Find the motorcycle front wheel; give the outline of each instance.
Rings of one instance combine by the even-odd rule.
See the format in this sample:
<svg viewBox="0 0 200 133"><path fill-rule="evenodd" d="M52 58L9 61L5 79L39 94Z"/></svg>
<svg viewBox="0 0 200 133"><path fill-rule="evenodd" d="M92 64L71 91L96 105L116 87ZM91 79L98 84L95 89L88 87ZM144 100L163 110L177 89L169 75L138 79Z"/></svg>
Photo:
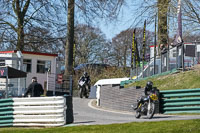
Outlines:
<svg viewBox="0 0 200 133"><path fill-rule="evenodd" d="M137 109L136 111L135 118L137 118L137 119L141 117L141 115L139 111Z"/></svg>
<svg viewBox="0 0 200 133"><path fill-rule="evenodd" d="M155 110L155 103L151 102L148 103L147 117L150 119L154 116Z"/></svg>
<svg viewBox="0 0 200 133"><path fill-rule="evenodd" d="M89 97L89 90L87 86L85 89L85 95L84 93L86 99L87 98Z"/></svg>
<svg viewBox="0 0 200 133"><path fill-rule="evenodd" d="M79 91L79 94L80 98L83 98L83 88L81 87Z"/></svg>

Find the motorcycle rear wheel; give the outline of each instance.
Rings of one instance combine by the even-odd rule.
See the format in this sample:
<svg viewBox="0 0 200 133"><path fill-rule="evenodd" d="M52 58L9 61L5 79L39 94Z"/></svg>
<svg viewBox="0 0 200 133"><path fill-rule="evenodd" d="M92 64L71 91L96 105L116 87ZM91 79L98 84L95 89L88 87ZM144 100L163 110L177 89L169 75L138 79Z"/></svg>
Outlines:
<svg viewBox="0 0 200 133"><path fill-rule="evenodd" d="M155 103L151 102L147 105L151 107L148 107L147 114L148 119L150 119L154 116L155 110Z"/></svg>

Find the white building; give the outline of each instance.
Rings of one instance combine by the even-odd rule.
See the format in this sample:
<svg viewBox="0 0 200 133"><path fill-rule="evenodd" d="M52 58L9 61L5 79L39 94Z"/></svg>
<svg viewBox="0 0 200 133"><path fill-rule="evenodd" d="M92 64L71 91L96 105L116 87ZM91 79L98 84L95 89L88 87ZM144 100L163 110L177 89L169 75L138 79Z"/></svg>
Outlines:
<svg viewBox="0 0 200 133"><path fill-rule="evenodd" d="M20 69L26 72L27 72L27 78L15 79L9 79L9 83L11 87L10 86L9 91L14 91L15 94L18 93L18 95L22 94L25 88L29 87L28 86L31 82L32 77L37 77L39 83L41 83L44 89L47 89L47 91L54 91L56 84L56 69L59 69L56 67L58 67L56 63L57 54L53 54L45 53L34 52L22 51L21 53L22 53L20 57L19 53L20 53L15 50L11 51L0 51L0 66L9 66L20 70ZM5 79L0 79L0 84L2 84L5 82ZM6 88L2 85L0 86L0 90ZM47 76L47 70L49 71L48 75L48 79ZM47 85L47 81L48 83L48 88ZM23 65L20 64L22 63Z"/></svg>

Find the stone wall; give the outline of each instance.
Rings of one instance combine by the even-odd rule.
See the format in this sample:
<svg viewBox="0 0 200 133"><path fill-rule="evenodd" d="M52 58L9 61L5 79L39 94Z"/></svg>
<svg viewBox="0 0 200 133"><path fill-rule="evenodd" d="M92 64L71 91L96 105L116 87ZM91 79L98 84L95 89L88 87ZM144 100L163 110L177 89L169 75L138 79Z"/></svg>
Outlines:
<svg viewBox="0 0 200 133"><path fill-rule="evenodd" d="M136 104L137 103L137 99L141 97L141 96L144 92L144 88L136 89L136 87L122 88L121 88L118 86L106 85L101 87L100 96L100 106L106 108L115 110L124 111L133 112L133 109L131 107L132 104ZM156 104L156 113L160 112L159 111L159 104Z"/></svg>

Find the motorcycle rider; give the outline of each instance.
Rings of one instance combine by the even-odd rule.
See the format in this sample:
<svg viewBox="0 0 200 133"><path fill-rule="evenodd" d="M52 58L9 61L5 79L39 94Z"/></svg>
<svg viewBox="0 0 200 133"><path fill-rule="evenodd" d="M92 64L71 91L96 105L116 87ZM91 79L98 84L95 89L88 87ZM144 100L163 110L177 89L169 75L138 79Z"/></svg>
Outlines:
<svg viewBox="0 0 200 133"><path fill-rule="evenodd" d="M140 99L138 101L137 106L135 106L134 110L136 110L140 104L141 103L145 100L143 99L147 97L151 94L150 93L155 91L153 87L153 82L152 81L148 81L145 88L144 92L145 96L140 97Z"/></svg>
<svg viewBox="0 0 200 133"><path fill-rule="evenodd" d="M88 89L90 93L90 87L91 89L90 81L91 83L90 77L86 71L85 73L84 71L83 76L81 76L80 80L79 78L79 83L81 80L85 81L86 85L87 87L88 85Z"/></svg>

